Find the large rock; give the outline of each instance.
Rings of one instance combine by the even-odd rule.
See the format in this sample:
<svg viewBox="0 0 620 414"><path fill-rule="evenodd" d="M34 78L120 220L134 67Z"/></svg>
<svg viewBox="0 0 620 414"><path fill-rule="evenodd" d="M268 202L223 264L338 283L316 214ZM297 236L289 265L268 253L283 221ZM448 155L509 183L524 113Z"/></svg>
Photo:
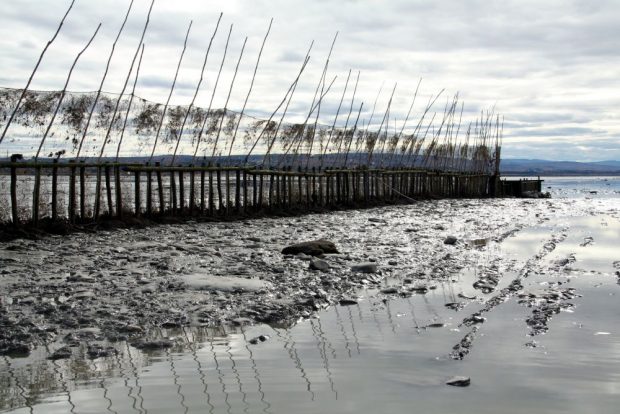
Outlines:
<svg viewBox="0 0 620 414"><path fill-rule="evenodd" d="M364 273L376 273L377 271L377 263L368 262L366 263L360 263L352 266L351 269L353 272Z"/></svg>
<svg viewBox="0 0 620 414"><path fill-rule="evenodd" d="M283 254L288 254L295 255L301 253L312 256L318 256L322 254L331 253L339 253L334 243L326 240L321 239L321 240L303 242L292 245L285 247L282 251Z"/></svg>
<svg viewBox="0 0 620 414"><path fill-rule="evenodd" d="M455 376L446 381L446 385L454 386L459 387L465 387L470 385L471 381L469 377L459 376Z"/></svg>

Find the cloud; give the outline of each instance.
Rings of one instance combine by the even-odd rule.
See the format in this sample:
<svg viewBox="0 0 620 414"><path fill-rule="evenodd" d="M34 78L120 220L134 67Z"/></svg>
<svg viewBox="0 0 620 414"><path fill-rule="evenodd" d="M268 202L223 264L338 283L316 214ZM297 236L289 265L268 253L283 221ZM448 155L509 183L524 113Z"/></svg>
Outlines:
<svg viewBox="0 0 620 414"><path fill-rule="evenodd" d="M419 118L429 96L446 87L446 93L433 108L439 120L447 97L459 91L466 104L463 122L467 126L481 111L494 105L505 118L505 152L552 158L561 151L575 159L591 159L601 147L609 151L602 159L618 153L620 84L616 69L620 63L620 4L613 0L551 0L547 1L519 0L492 2L481 0L457 0L438 2L412 0L373 1L231 0L216 7L198 0L156 1L145 41L146 47L137 93L148 100L164 102L168 95L189 20L194 23L173 99L173 103L189 103L200 74L200 68L220 11L225 13L210 52L204 84L196 103L208 107L230 25L234 24L229 49L213 106L224 105L243 38L250 37L229 104L232 109L242 107L262 40L271 18L275 19L262 59L247 112L268 115L275 109L297 73L310 42L315 41L311 56L290 108L291 121L305 118L335 33L339 32L327 77L339 76L321 109L321 123L332 125L348 70L361 71L355 106L364 101L361 123L367 123L379 86L385 82L373 123L383 114L392 85L399 82L390 118L403 121L419 78L424 78L413 116ZM50 48L32 85L34 89L61 89L72 60L100 21L103 28L91 48L81 59L69 86L70 90L96 90L113 41L124 18L130 0L108 0L104 2L77 2L55 44ZM55 29L70 0L1 2L0 11L4 21L0 29L0 86L23 87L42 48ZM120 92L141 34L150 0L136 0L117 48L104 89L111 92ZM353 91L351 84L343 105L348 108ZM601 139L596 145L585 137Z"/></svg>

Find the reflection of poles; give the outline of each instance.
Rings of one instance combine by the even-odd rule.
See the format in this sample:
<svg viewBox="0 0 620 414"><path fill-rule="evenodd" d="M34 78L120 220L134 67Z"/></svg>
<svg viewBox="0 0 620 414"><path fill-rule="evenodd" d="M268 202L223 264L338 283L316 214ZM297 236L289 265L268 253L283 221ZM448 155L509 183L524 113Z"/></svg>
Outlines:
<svg viewBox="0 0 620 414"><path fill-rule="evenodd" d="M171 162L171 165L174 165L178 149L183 133L186 122L190 114L198 94L201 86L204 79L204 74L210 51L212 44L218 30L219 26L223 13L220 13L215 29L211 38L203 61L203 65L201 71L200 78L193 95L192 100L186 112L177 138L177 142L175 148Z"/></svg>
<svg viewBox="0 0 620 414"><path fill-rule="evenodd" d="M166 349L166 353L169 360L171 372L172 373L174 385L177 387L177 393L180 398L180 404L184 409L183 413L187 413L189 409L185 404L185 396L182 392L182 386L179 382L179 376L176 370L173 357L170 351L170 349Z"/></svg>
<svg viewBox="0 0 620 414"><path fill-rule="evenodd" d="M265 398L265 394L262 388L262 384L256 362L254 358L253 353L251 349L248 345L247 337L244 329L241 326L241 330L244 340L245 347L249 355L249 358L251 362L251 367L254 373L254 377L257 383L257 389L261 397L261 401L265 407L263 408L263 412L268 413L270 408L271 408L271 404L267 402Z"/></svg>
<svg viewBox="0 0 620 414"><path fill-rule="evenodd" d="M311 396L311 400L314 401L315 399L315 395L311 388L311 383L302 365L301 360L298 355L297 351L295 347L295 342L292 337L289 331L284 330L287 334L286 338L282 335L280 331L274 328L274 331L278 337L284 341L284 347L287 351L296 368L301 374L301 378L305 381L307 386L306 388L308 392Z"/></svg>
<svg viewBox="0 0 620 414"><path fill-rule="evenodd" d="M230 345L230 340L226 340L226 352L231 363L231 369L235 377L238 387L239 391L242 396L242 401L247 408L243 411L247 411L249 409L249 405L247 402L247 393L243 389L241 379L238 371L236 367L236 361L234 360L232 352L231 353L232 348Z"/></svg>
<svg viewBox="0 0 620 414"><path fill-rule="evenodd" d="M121 359L121 352L117 352L114 357L119 368L120 377L123 379L124 386L128 389L127 397L133 400L133 408L136 404L136 398L132 395L133 387L129 385L129 376L126 369L125 365Z"/></svg>
<svg viewBox="0 0 620 414"><path fill-rule="evenodd" d="M151 154L148 162L150 163L152 161L157 144L160 133L166 114L171 98L175 88L178 75L182 62L187 46L188 39L191 29L193 21L190 21L186 34L184 41L183 47L177 66L175 74L167 100L165 104L155 138Z"/></svg>
<svg viewBox="0 0 620 414"><path fill-rule="evenodd" d="M343 323L342 319L338 310L338 305L333 308L335 309L336 319L337 324L339 327L345 342L345 348L347 352L349 358L353 357L352 356L351 350L349 344L350 344L348 336Z"/></svg>
<svg viewBox="0 0 620 414"><path fill-rule="evenodd" d="M356 349L358 356L360 353L360 346L359 341L356 330L354 325L354 321L352 315L351 307L349 305L347 308L349 316L349 320L351 325L352 332L355 343Z"/></svg>
<svg viewBox="0 0 620 414"><path fill-rule="evenodd" d="M328 381L329 381L331 390L335 395L336 401L338 398L338 393L335 388L335 386L329 366L329 361L326 350L326 342L328 342L325 336L320 323L320 317L317 320L317 326L315 330L314 320L310 320L311 323L313 335L317 343L317 347L320 356L323 362L324 368L327 374ZM333 350L330 343L329 348Z"/></svg>
<svg viewBox="0 0 620 414"><path fill-rule="evenodd" d="M15 375L15 371L11 363L9 358L7 356L3 356L3 360L4 359L8 368L9 376L19 390L19 394L24 400L24 405L26 405L31 413L33 412L33 408L26 394L26 390L23 386L19 380L19 378ZM68 397L68 400L72 407L71 412L74 412L75 407L72 403L68 389L62 373L56 365L56 361L52 361L55 367L54 371L58 373L61 379L61 383L63 386L63 391L67 393Z"/></svg>
<svg viewBox="0 0 620 414"><path fill-rule="evenodd" d="M47 137L49 133L64 99L68 85L70 81L73 71L78 61L82 55L89 47L96 36L101 26L100 22L94 33L85 46L77 55L73 62L68 74L62 91L56 107L51 119L40 142L38 149L34 158L35 162L37 161L42 148Z"/></svg>
<svg viewBox="0 0 620 414"><path fill-rule="evenodd" d="M42 59L50 45L54 42L75 2L75 0L72 1L60 23L55 33L51 39L47 43L42 51L36 64L24 88L21 93L16 105L11 114L0 137L0 144L1 144L6 135L7 131L19 109L22 102L26 94L34 76L42 60Z"/></svg>
<svg viewBox="0 0 620 414"><path fill-rule="evenodd" d="M220 367L220 366L215 349L214 340L215 342L215 338L213 335L210 340L210 349L215 363L215 367L218 374L218 381L222 387L222 391L224 395L224 400L227 407L227 412L229 413L233 410L229 402L229 395L226 389L226 386L224 382L224 375Z"/></svg>
<svg viewBox="0 0 620 414"><path fill-rule="evenodd" d="M208 385L202 364L198 358L197 349L196 339L193 334L191 341L184 326L182 328L183 332L186 339L192 355L192 358L196 364L198 375L201 382L203 386L203 394L205 394L206 398L207 405L210 407L209 412L213 412L215 408L212 404L210 400L210 395L208 392Z"/></svg>
<svg viewBox="0 0 620 414"><path fill-rule="evenodd" d="M143 406L144 404L144 399L142 396L142 385L139 384L139 379L138 370L134 362L132 353L128 343L126 341L126 352L128 356L129 363L130 363L135 380L135 385L137 388L137 397L132 397L134 400L134 405L131 407L133 408L141 413L147 413ZM140 403L138 407L136 405L139 397Z"/></svg>
<svg viewBox="0 0 620 414"><path fill-rule="evenodd" d="M414 307L409 297L407 297L407 301L410 309L413 323L413 324L418 334L420 331L420 327L416 319Z"/></svg>
<svg viewBox="0 0 620 414"><path fill-rule="evenodd" d="M262 54L267 38L270 32L273 21L273 17L270 22L269 26L262 43L257 60L254 70L249 89L244 102L234 133L231 142L231 144L228 155L230 158L232 151L233 147L238 130L240 124L248 102L254 83L257 72Z"/></svg>
<svg viewBox="0 0 620 414"><path fill-rule="evenodd" d="M111 62L113 56L115 51L116 45L123 31L132 7L134 0L131 0L130 4L122 24L113 43L106 65L106 67L93 103L87 119L87 121L81 138L76 156L77 160L80 156L82 147L88 131L92 117L101 94L103 86L107 76Z"/></svg>

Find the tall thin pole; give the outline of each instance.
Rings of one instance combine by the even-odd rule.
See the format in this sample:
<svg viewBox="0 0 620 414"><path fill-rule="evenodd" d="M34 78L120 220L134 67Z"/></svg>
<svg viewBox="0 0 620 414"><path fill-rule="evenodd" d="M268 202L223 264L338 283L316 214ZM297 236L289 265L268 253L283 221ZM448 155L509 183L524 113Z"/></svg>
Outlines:
<svg viewBox="0 0 620 414"><path fill-rule="evenodd" d="M107 61L105 70L103 75L97 92L90 111L87 120L79 145L78 150L76 155L76 159L79 159L85 138L86 138L93 114L95 110L101 94L103 87L105 81L108 73L112 58L114 54L117 43L123 31L129 16L131 10L133 5L134 0L131 0L130 4L122 24L112 45L112 47Z"/></svg>
<svg viewBox="0 0 620 414"><path fill-rule="evenodd" d="M328 140L322 152L320 161L319 170L321 170L323 166L323 161L329 147L333 134L335 131L337 121L346 93L351 74L351 68L349 70L343 91L337 110L328 138Z"/></svg>
<svg viewBox="0 0 620 414"><path fill-rule="evenodd" d="M122 89L117 99L113 113L113 115L102 143L101 149L98 157L98 161L100 161L104 153L106 145L112 130L116 117L120 103L128 84L135 63L139 53L143 44L144 37L150 22L150 17L154 4L155 0L152 0L147 16L147 17L141 36L140 41L138 44ZM100 195L97 193L97 197Z"/></svg>
<svg viewBox="0 0 620 414"><path fill-rule="evenodd" d="M198 94L201 86L204 79L204 74L206 67L211 47L214 39L218 30L219 26L223 13L221 13L217 21L215 29L209 43L203 62L200 78L193 95L192 100L185 114L179 134L171 162L171 165L173 165L175 161L179 146L188 117L192 109Z"/></svg>
<svg viewBox="0 0 620 414"><path fill-rule="evenodd" d="M141 66L144 50L144 45L143 43L137 67L131 94L126 113L117 148L115 161L118 163L120 152L121 146L123 139L127 123L129 118L130 112L135 95L135 92Z"/></svg>
<svg viewBox="0 0 620 414"><path fill-rule="evenodd" d="M271 18L268 29L263 40L258 56L254 70L249 89L244 102L240 115L239 120L236 124L228 154L229 158L231 155L235 140L237 135L238 129L242 120L246 107L252 91L257 72L263 51L265 44L270 32L273 22L273 18Z"/></svg>
<svg viewBox="0 0 620 414"><path fill-rule="evenodd" d="M226 115L227 108L232 92L234 84L243 55L247 41L247 35L244 40L238 60L235 69L228 93L227 98L224 105L224 112L220 120L218 129L217 133L212 152L211 158L214 158L222 128L223 122Z"/></svg>
<svg viewBox="0 0 620 414"><path fill-rule="evenodd" d="M51 39L47 43L43 49L35 66L18 100L16 105L11 114L0 137L0 144L1 144L15 116L18 111L23 100L44 56L47 50L50 46L55 40L59 33L65 21L75 2L75 0L72 0L70 5L62 19L56 31Z"/></svg>
<svg viewBox="0 0 620 414"><path fill-rule="evenodd" d="M42 148L47 137L54 122L58 112L66 94L66 90L71 78L74 69L78 61L82 55L89 47L96 36L101 26L100 22L94 33L85 46L78 54L75 59L70 69L64 86L60 97L55 110L46 130L40 142L38 149L34 158L35 161L37 161Z"/></svg>
<svg viewBox="0 0 620 414"><path fill-rule="evenodd" d="M347 134L347 130L353 109L359 81L360 71L358 71L356 82L354 88L349 111L346 119L343 131L343 139L339 142L338 147L336 154L336 158L332 162L332 166L336 166L340 158L340 154L342 146L342 144L345 140ZM349 158L346 155L345 158ZM351 146L349 143L349 148ZM353 136L350 138L353 139Z"/></svg>
<svg viewBox="0 0 620 414"><path fill-rule="evenodd" d="M192 166L195 162L196 157L199 149L201 138L205 128L207 122L209 118L212 107L213 102L223 67L226 57L229 43L233 27L233 25L231 24L227 38L225 47L223 55L212 93L210 101L205 118L201 127L198 137L192 160Z"/></svg>
<svg viewBox="0 0 620 414"><path fill-rule="evenodd" d="M160 121L157 131L151 154L149 159L149 163L152 161L156 148L161 129L163 124L170 101L175 88L179 72L185 52L187 47L187 43L193 22L194 21L190 21L186 34L184 41L183 47L177 66L174 78Z"/></svg>

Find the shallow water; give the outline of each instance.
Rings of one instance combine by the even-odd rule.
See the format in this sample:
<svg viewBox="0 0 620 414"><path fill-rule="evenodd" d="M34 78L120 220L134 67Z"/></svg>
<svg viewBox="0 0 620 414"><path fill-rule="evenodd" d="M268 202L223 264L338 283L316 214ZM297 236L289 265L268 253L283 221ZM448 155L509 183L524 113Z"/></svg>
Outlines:
<svg viewBox="0 0 620 414"><path fill-rule="evenodd" d="M613 413L620 398L620 332L617 328L620 260L617 250L620 200L605 199L554 202L539 222L530 219L545 200L500 202L500 215L486 218L498 222L505 211L521 214L516 228L504 237L500 233L514 226L492 226L478 232L462 217L444 218L443 223L457 235L468 234L472 240L487 240L467 252L467 266L435 283L436 288L410 297L380 294L377 289L361 290L358 305L332 307L287 329L263 325L214 329L192 328L153 331L152 337L173 337L177 345L169 350L143 352L124 342L108 344L118 350L118 355L90 360L83 345L73 360L46 361L49 350L40 347L27 358L0 358L0 409L9 412L74 413L124 412L303 413L330 412L344 413L407 412L514 413ZM349 248L368 249L377 254L389 252L412 268L424 250L406 244L399 248L381 245L375 234L381 228L358 226L366 213L348 212L325 219L338 223L339 217L351 218L351 235L340 242ZM578 296L563 300L562 312L551 315L545 332L534 335L526 321L543 305L537 300L521 304L520 294L535 294L573 287ZM471 285L485 274L499 274L497 288L485 294ZM462 360L452 359L453 348L469 333L474 332L472 345ZM456 374L471 377L471 386L463 388L445 386L445 381ZM408 206L389 209L388 220L402 220ZM384 287L403 283L398 271L384 280ZM487 319L469 327L465 320L476 313ZM518 291L506 291L515 278L523 285ZM444 305L460 301L465 306L457 312ZM250 343L261 334L270 337L264 342ZM309 219L299 226L325 225Z"/></svg>

